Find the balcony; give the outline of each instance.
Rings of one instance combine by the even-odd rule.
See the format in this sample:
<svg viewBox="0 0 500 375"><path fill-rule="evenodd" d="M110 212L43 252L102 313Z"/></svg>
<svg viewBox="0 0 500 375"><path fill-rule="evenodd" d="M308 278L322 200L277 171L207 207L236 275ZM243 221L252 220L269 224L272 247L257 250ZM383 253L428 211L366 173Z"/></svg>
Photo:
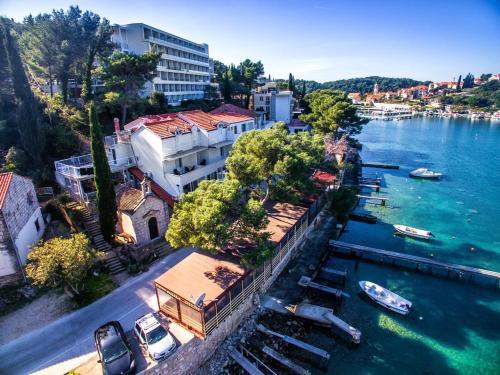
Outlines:
<svg viewBox="0 0 500 375"><path fill-rule="evenodd" d="M72 179L85 179L93 177L93 163L91 153L86 155L78 156L58 161L55 162L56 173ZM108 154L108 161L110 168L113 173L135 165L136 165L135 157L130 157L114 159L110 158Z"/></svg>
<svg viewBox="0 0 500 375"><path fill-rule="evenodd" d="M191 182L204 178L209 175L215 172L220 168L224 167L225 163L225 157L221 158L211 161L206 164L198 164L187 166L180 168L175 168L171 170L165 172L165 176L173 185L177 185L181 189L185 185Z"/></svg>

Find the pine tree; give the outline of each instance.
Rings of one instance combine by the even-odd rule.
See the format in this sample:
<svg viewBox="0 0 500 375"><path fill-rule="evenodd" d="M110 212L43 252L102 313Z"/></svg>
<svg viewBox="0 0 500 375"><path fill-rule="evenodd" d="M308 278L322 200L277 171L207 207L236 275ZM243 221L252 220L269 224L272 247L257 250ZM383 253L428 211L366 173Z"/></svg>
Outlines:
<svg viewBox="0 0 500 375"><path fill-rule="evenodd" d="M96 189L96 198L99 215L100 228L105 239L110 240L115 231L115 226L117 219L116 197L111 177L111 173L103 141L103 137L101 127L98 121L96 108L94 103L90 101L89 110L89 119L91 142L91 150L93 162L94 174L94 178Z"/></svg>
<svg viewBox="0 0 500 375"><path fill-rule="evenodd" d="M459 75L459 77L457 83L456 91L460 91L461 87L462 75Z"/></svg>
<svg viewBox="0 0 500 375"><path fill-rule="evenodd" d="M40 166L42 154L44 147L44 139L39 112L38 103L32 92L21 60L16 42L10 32L8 25L3 20L1 21L4 32L5 43L12 77L14 95L16 100L17 108L17 123L20 136L20 141L25 151L29 156L35 166Z"/></svg>

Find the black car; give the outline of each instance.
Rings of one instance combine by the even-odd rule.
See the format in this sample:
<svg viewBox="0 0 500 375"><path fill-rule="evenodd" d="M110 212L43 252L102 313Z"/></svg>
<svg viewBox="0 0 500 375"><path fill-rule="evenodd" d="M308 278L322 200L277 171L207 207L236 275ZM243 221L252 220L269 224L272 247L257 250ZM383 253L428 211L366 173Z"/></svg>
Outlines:
<svg viewBox="0 0 500 375"><path fill-rule="evenodd" d="M96 348L99 356L99 362L101 363L104 375L115 375L135 374L135 360L129 343L122 327L118 321L112 321L103 325L96 330L94 334Z"/></svg>

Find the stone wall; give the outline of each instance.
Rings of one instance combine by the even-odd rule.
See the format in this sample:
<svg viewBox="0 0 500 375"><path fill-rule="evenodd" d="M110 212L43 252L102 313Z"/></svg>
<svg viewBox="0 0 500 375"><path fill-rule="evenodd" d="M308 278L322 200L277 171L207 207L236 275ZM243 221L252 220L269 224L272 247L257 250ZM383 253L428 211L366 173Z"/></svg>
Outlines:
<svg viewBox="0 0 500 375"><path fill-rule="evenodd" d="M254 311L258 304L258 294L245 301L204 340L195 337L190 341L179 348L173 355L149 369L143 371L139 374L149 375L152 374L156 375L161 374L192 374L211 357L224 340ZM311 232L320 224L324 216L324 210L322 210L308 227L301 238L295 244L273 271L272 275L262 286L256 294L264 293L273 283L291 260L304 245L305 239L309 237Z"/></svg>
<svg viewBox="0 0 500 375"><path fill-rule="evenodd" d="M24 258L28 251L24 238L33 238L35 242L43 233L44 226L43 219L39 214L39 223L40 229L38 233L32 219L36 213L40 211L33 184L28 178L20 176L14 174L8 188L3 206L0 213L0 284L11 284L22 280L22 275L19 262L19 256L13 243L18 243L24 248L20 249Z"/></svg>

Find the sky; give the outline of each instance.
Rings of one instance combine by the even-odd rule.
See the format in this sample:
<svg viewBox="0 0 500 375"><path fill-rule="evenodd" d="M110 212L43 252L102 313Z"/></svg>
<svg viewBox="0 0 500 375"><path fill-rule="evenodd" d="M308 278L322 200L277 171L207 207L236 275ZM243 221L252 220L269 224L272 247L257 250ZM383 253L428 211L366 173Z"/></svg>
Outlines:
<svg viewBox="0 0 500 375"><path fill-rule="evenodd" d="M297 78L325 81L374 75L393 77L406 77L422 80L445 81L471 72L475 75L500 72L500 0L343 0L274 0L234 1L212 0L72 0L0 0L0 14L21 22L24 16L77 5L83 10L90 10L118 24L144 23L188 39L209 45L210 56L227 64L240 62L247 58L263 61L266 75L270 74L274 78L287 78L290 72Z"/></svg>

